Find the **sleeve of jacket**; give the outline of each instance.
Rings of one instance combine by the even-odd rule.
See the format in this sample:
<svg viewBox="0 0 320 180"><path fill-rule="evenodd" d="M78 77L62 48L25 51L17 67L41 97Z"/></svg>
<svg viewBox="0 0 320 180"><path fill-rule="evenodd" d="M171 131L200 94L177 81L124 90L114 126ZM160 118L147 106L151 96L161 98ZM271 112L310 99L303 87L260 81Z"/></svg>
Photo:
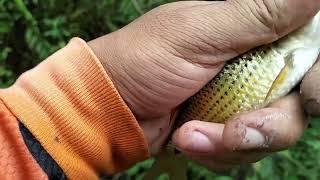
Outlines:
<svg viewBox="0 0 320 180"><path fill-rule="evenodd" d="M15 84L8 88L0 90L0 97L6 107L15 117L24 125L57 163L65 173L68 179L98 179L100 173L105 173L112 174L123 170L148 157L149 153L146 140L134 116L117 91L97 58L84 41L78 38L73 38L66 47L58 51L34 68L26 72L19 77ZM0 124L0 140L1 142L2 133L6 131L6 127ZM2 162L3 155L0 153L0 161ZM17 120L11 121L17 125ZM41 175L42 170L38 168Z"/></svg>

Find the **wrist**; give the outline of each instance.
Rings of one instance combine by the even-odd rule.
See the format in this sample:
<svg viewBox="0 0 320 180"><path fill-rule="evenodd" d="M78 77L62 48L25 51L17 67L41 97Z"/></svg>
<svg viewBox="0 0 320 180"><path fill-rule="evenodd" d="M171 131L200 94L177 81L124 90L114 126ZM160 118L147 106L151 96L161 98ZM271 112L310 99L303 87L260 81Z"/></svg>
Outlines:
<svg viewBox="0 0 320 180"><path fill-rule="evenodd" d="M128 106L135 115L137 114L137 108L132 101L130 97L130 92L124 83L129 81L128 74L127 70L124 68L123 61L126 52L121 51L121 46L123 46L122 41L117 32L115 32L98 38L88 42L88 44L96 55L103 66L106 72L112 81L117 90Z"/></svg>
<svg viewBox="0 0 320 180"><path fill-rule="evenodd" d="M146 65L140 62L139 65L134 58L138 57L142 59L143 54L136 54L140 51L132 50L138 48L136 44L132 38L125 36L130 33L115 32L88 42L88 44L91 48L102 64L106 72L114 84L115 87L127 105L138 121L138 123L143 132L148 143L150 154L157 154L170 131L172 123L168 123L170 117L170 113L164 116L156 117L149 116L156 113L146 109L142 99L150 99L145 95L149 93L147 88L143 88L140 84L143 80L138 78L142 71L141 67Z"/></svg>
<svg viewBox="0 0 320 180"><path fill-rule="evenodd" d="M149 135L150 128L145 126L144 122L139 114L143 112L143 108L139 108L131 97L133 96L129 89L129 85L130 86L136 82L132 82L129 74L131 70L127 69L124 63L126 58L130 53L128 48L124 48L127 50L121 50L124 45L122 42L128 42L122 40L120 35L116 32L98 38L88 42L88 44L92 50L98 58L102 65L103 65L104 69L110 78L118 92L121 96L129 108L136 118L140 127L142 130L148 143L149 149L151 152L154 151L153 143L153 139Z"/></svg>

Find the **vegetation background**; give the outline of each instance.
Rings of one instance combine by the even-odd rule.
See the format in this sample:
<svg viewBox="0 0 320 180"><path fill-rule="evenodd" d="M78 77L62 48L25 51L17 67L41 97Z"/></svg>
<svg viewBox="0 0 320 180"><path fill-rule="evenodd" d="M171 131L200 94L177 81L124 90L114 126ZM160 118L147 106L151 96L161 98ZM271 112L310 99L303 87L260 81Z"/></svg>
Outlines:
<svg viewBox="0 0 320 180"><path fill-rule="evenodd" d="M77 36L89 40L102 35L116 30L122 27L149 10L164 3L172 2L175 0L67 0L0 0L0 87L6 87L13 83L18 76L23 72L33 67L52 53L66 44L72 37ZM293 147L288 150L275 154L261 161L251 165L247 165L237 168L226 174L216 174L190 161L188 171L188 179L197 179L201 180L212 179L224 180L233 179L246 179L250 180L263 179L287 179L291 180L306 179L315 180L320 179L320 119L312 121L308 129L301 140ZM140 179L144 173L151 165L154 160L150 159L137 165L125 172L112 177L114 179ZM165 179L164 175L159 179Z"/></svg>

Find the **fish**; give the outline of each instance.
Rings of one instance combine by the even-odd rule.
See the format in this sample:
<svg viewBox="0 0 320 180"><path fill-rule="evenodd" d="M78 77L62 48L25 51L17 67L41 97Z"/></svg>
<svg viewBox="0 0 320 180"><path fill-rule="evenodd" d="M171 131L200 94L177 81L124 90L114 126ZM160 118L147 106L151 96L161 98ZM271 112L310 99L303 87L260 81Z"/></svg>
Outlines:
<svg viewBox="0 0 320 180"><path fill-rule="evenodd" d="M278 99L288 94L302 79L307 72L313 65L316 61L319 55L320 49L319 45L320 37L318 30L320 21L318 20L320 15L319 12L311 23L279 40L273 43L256 48L241 56L229 61L219 74L207 84L198 92L187 101L181 113L181 119L185 122L191 120L198 120L219 123L224 123L233 116L238 113L260 109L267 106Z"/></svg>
<svg viewBox="0 0 320 180"><path fill-rule="evenodd" d="M178 127L184 123L191 120L198 120L217 123L224 123L229 119L236 114L259 109L266 107L271 103L286 95L291 92L293 88L297 86L307 72L314 64L317 60L320 52L320 12L318 12L309 23L292 32L275 42L255 48L229 61L217 76L210 81L198 92L187 100L183 106L176 122ZM167 150L156 159L155 166L147 173L147 177L156 179L156 172L161 172L160 169L170 169L170 173L176 167L186 163L185 157L181 156L173 158L172 151ZM181 170L179 170L179 177L175 177L174 174L169 175L170 179L186 179L186 176L181 175ZM164 156L171 157L172 160L171 164L166 158L166 164L161 162Z"/></svg>

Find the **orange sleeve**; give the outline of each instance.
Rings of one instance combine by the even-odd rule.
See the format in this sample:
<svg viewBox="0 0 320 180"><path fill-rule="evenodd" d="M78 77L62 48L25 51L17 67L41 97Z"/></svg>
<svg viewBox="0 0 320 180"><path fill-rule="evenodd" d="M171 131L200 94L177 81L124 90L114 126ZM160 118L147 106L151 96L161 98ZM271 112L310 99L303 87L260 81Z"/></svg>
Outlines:
<svg viewBox="0 0 320 180"><path fill-rule="evenodd" d="M32 155L29 151L25 144L22 136L19 129L17 120L1 101L0 102L0 180L15 180L26 179L43 180L48 179L47 176L40 167L35 160Z"/></svg>
<svg viewBox="0 0 320 180"><path fill-rule="evenodd" d="M0 97L13 114L24 124L59 165L69 179L98 179L100 173L106 173L111 174L125 169L133 165L137 162L146 159L149 155L147 143L142 131L132 113L116 90L99 61L84 41L78 38L73 38L66 47L58 51L36 67L20 76L14 85L7 89L0 90Z"/></svg>

